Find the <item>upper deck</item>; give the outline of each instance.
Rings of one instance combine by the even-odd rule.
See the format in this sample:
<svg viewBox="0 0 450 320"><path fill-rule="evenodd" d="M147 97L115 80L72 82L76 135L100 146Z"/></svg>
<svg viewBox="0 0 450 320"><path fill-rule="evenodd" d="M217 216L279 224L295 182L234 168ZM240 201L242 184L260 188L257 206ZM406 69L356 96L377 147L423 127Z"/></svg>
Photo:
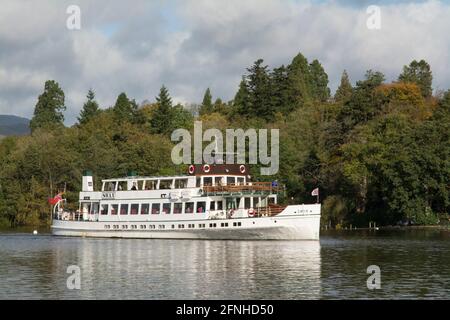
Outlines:
<svg viewBox="0 0 450 320"><path fill-rule="evenodd" d="M102 180L101 192L98 192L98 196L93 198L109 199L112 198L120 199L145 198L166 198L179 197L183 197L182 194L188 194L191 196L233 196L254 195L265 196L277 193L283 189L275 182L252 182L246 166L242 165L211 165L195 166L191 165L189 168L189 175L159 176L139 176L133 173L125 177ZM93 196L93 191L92 175L83 177L83 188L80 194L80 200L88 196Z"/></svg>

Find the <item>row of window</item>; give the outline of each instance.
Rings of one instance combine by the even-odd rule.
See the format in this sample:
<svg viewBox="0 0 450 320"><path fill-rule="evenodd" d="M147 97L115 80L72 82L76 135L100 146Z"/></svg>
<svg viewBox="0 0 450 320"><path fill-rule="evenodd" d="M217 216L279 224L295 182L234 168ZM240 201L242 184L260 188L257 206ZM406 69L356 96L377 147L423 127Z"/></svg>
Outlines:
<svg viewBox="0 0 450 320"><path fill-rule="evenodd" d="M134 190L159 190L188 188L188 178L179 178L177 179L144 180L138 180L110 181L104 182L102 191L111 191ZM196 177L196 187L201 187L201 185L209 186L214 185L218 186L228 184L245 184L245 178L243 177L230 176L206 177Z"/></svg>
<svg viewBox="0 0 450 320"><path fill-rule="evenodd" d="M188 184L188 178L183 178L181 179L170 179L154 180L120 181L116 181L104 182L103 191L112 191L133 190L155 190L159 189L186 188Z"/></svg>
<svg viewBox="0 0 450 320"><path fill-rule="evenodd" d="M202 185L207 186L221 186L226 184L227 185L237 185L235 184L241 185L245 184L245 178L243 177L237 177L233 176L223 177L219 176L215 177L208 177L202 176L204 177L197 177L196 180L196 187L201 187Z"/></svg>
<svg viewBox="0 0 450 320"><path fill-rule="evenodd" d="M102 204L100 210L101 215L133 215L162 214L179 214L184 213L188 214L197 213L204 213L207 208L206 205L206 201L200 201L196 202L192 201L190 202L162 203L145 203L141 204L137 203L113 204ZM247 209L259 207L261 202L261 199L257 197L244 197L243 203L241 202L241 198L228 199L225 201L221 200L209 202L209 210L212 211L218 210L242 208ZM98 214L99 204L94 202L82 202L82 208L92 214ZM269 198L269 203L273 203L275 198Z"/></svg>
<svg viewBox="0 0 450 320"><path fill-rule="evenodd" d="M204 213L206 209L206 201L200 201L198 202L188 202L184 203L180 202L176 203L156 203L148 204L150 203L138 204L139 203L131 204L102 204L100 212L101 215L129 215L127 214L133 215L142 214L140 215L155 214L181 214ZM215 210L216 204L209 206L214 208L210 210ZM221 202L220 203L220 207L222 207ZM211 202L212 205L215 202Z"/></svg>
<svg viewBox="0 0 450 320"><path fill-rule="evenodd" d="M140 224L139 229L143 230L150 229L165 229L165 225L141 225ZM120 225L114 224L116 225L104 225L104 228L108 230L112 229L116 230L120 229ZM179 225L172 224L170 228L175 229L176 227L179 229L184 229L186 225L182 224L177 224ZM214 223L210 223L208 224L209 228L216 228L218 224ZM233 226L235 227L239 227L241 226L241 222L233 222ZM194 224L187 224L187 228L192 229L196 227L196 225ZM138 225L130 225L130 229L136 230L138 229ZM206 228L206 224L199 224L198 223L197 228ZM123 225L122 224L121 229L125 230L128 230L128 225ZM228 227L228 223L222 223L221 222L220 227Z"/></svg>

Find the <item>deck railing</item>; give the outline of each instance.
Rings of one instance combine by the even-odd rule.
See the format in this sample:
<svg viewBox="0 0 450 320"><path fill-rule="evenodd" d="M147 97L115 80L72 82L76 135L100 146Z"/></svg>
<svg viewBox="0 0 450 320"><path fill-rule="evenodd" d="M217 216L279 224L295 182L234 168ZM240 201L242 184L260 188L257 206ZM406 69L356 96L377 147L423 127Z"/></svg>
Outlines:
<svg viewBox="0 0 450 320"><path fill-rule="evenodd" d="M252 182L245 184L236 184L218 185L212 186L208 185L202 187L204 193L210 194L233 193L268 193L270 194L277 193L283 189L279 186L271 182Z"/></svg>
<svg viewBox="0 0 450 320"><path fill-rule="evenodd" d="M287 206L283 206L275 204L269 204L269 205L264 207L260 207L256 208L256 216L260 217L269 216L274 216L282 212L286 207Z"/></svg>

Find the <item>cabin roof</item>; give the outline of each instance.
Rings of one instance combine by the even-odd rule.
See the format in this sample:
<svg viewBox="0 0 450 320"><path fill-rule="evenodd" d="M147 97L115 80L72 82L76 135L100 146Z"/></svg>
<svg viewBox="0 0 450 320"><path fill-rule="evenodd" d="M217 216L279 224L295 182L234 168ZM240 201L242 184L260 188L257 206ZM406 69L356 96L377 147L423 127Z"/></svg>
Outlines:
<svg viewBox="0 0 450 320"><path fill-rule="evenodd" d="M190 177L191 176L185 175L179 175L177 176L132 176L122 177L116 178L102 179L103 182L112 182L119 181L138 180L161 180L180 179L186 179Z"/></svg>

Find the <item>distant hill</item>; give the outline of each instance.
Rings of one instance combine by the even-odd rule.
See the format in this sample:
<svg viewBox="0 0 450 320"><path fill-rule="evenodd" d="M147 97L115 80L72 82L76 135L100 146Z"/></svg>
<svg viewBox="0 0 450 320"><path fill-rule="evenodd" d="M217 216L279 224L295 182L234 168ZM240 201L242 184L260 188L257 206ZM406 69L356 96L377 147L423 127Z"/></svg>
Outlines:
<svg viewBox="0 0 450 320"><path fill-rule="evenodd" d="M29 124L30 120L25 118L11 115L0 115L0 136L23 135L29 134L30 132Z"/></svg>

